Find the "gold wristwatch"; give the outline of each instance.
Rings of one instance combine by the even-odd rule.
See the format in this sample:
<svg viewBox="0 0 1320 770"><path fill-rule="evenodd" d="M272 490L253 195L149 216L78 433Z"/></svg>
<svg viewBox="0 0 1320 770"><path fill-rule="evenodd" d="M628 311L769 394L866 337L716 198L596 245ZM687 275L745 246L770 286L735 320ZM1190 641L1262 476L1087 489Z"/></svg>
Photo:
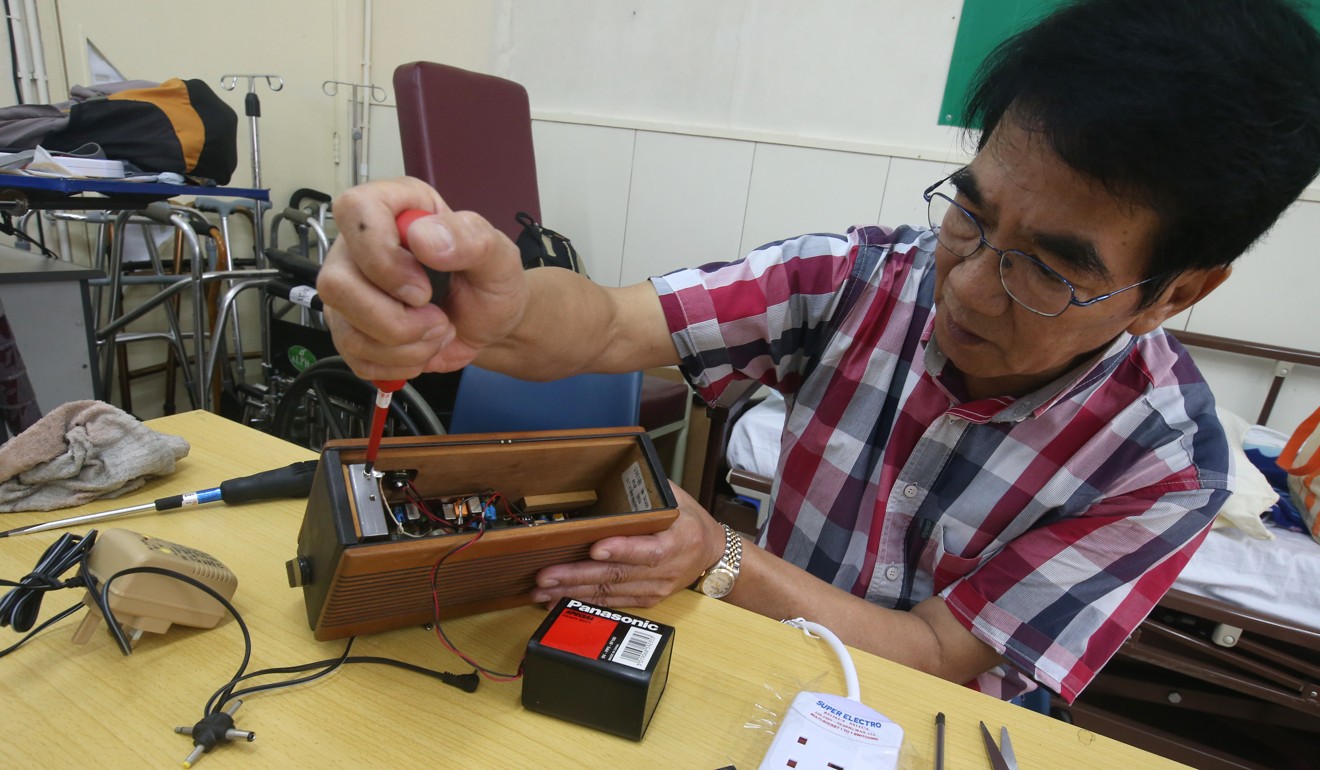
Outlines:
<svg viewBox="0 0 1320 770"><path fill-rule="evenodd" d="M727 525L723 525L725 532L725 549L721 559L701 574L693 587L710 597L718 599L725 597L732 589L740 570L742 554L742 538Z"/></svg>

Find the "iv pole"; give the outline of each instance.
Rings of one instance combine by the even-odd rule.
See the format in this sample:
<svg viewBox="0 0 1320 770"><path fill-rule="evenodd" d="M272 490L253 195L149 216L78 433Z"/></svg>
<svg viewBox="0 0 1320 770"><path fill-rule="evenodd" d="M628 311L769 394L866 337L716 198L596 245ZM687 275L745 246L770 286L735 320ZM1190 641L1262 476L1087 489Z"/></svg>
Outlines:
<svg viewBox="0 0 1320 770"><path fill-rule="evenodd" d="M351 130L351 157L352 167L351 178L353 187L361 182L360 160L364 135L364 112L369 108L367 93L372 102L383 103L387 96L383 88L366 83L353 83L335 80L327 80L322 83L322 91L329 96L337 95L340 85L352 88L349 111Z"/></svg>

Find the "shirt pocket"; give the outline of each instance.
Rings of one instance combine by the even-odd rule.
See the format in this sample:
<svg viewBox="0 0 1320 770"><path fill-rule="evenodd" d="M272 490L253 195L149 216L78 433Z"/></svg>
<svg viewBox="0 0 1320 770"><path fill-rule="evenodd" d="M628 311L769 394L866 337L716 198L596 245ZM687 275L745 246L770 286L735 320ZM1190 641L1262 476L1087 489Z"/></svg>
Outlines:
<svg viewBox="0 0 1320 770"><path fill-rule="evenodd" d="M983 562L982 554L964 555L955 547L955 543L968 542L968 538L958 531L960 525L939 524L932 537L933 547L929 571L933 577L933 593L938 594L952 583L975 570Z"/></svg>

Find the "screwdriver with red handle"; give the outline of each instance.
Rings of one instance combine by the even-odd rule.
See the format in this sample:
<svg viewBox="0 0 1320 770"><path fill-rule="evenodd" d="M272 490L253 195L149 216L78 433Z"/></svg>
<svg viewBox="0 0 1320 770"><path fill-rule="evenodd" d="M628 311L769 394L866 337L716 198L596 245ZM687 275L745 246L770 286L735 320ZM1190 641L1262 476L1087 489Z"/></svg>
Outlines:
<svg viewBox="0 0 1320 770"><path fill-rule="evenodd" d="M377 387L376 397L366 455L364 472L368 477L372 474L389 412L392 396L406 384L406 380L373 380L373 384ZM401 244L405 249L409 248L407 232L412 223L422 217L428 216L430 212L419 210L407 210L396 216L396 224ZM432 302L438 304L444 297L447 290L448 274L426 268L432 284Z"/></svg>

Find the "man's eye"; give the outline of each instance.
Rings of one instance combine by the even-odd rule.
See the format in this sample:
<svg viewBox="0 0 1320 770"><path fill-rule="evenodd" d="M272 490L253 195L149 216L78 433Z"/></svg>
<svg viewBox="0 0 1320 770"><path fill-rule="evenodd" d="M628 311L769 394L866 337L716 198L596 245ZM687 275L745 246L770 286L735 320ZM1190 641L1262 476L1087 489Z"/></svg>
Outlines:
<svg viewBox="0 0 1320 770"><path fill-rule="evenodd" d="M969 236L974 236L979 235L980 229L976 221L971 218L967 213L954 207L950 216L946 216L944 225L949 229L955 232Z"/></svg>
<svg viewBox="0 0 1320 770"><path fill-rule="evenodd" d="M1055 279L1056 275L1051 269L1038 259L1032 258L1023 260L1030 263L1037 273L1043 278Z"/></svg>

